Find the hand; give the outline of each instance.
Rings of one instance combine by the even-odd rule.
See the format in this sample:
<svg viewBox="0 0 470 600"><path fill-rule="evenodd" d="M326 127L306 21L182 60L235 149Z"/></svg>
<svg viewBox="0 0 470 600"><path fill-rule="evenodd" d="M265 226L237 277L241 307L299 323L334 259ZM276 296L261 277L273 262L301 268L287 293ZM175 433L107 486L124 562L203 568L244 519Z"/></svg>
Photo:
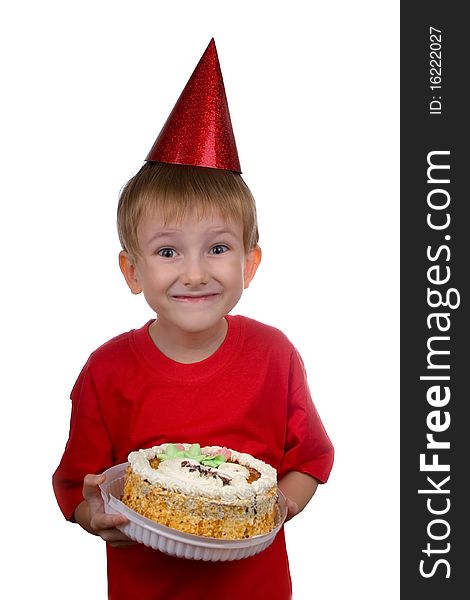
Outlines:
<svg viewBox="0 0 470 600"><path fill-rule="evenodd" d="M286 496L287 514L286 521L290 520L293 517L297 515L300 511L298 504L294 501L287 497Z"/></svg>
<svg viewBox="0 0 470 600"><path fill-rule="evenodd" d="M288 513L286 521L299 514L303 510L314 494L318 486L318 481L313 477L302 472L290 471L279 481L279 488L286 498Z"/></svg>
<svg viewBox="0 0 470 600"><path fill-rule="evenodd" d="M80 505L75 512L75 516L80 525L89 531L99 536L111 546L118 547L128 546L135 544L127 536L117 529L117 526L129 522L125 516L118 514L108 514L104 512L104 505L98 485L105 481L105 476L89 474L85 476L83 486L83 495L85 502Z"/></svg>

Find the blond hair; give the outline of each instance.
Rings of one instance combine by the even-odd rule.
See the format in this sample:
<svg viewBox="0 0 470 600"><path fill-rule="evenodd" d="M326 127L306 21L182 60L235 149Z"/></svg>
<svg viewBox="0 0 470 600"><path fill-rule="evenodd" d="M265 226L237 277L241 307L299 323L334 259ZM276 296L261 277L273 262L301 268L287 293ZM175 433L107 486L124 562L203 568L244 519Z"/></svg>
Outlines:
<svg viewBox="0 0 470 600"><path fill-rule="evenodd" d="M243 238L245 253L256 247L259 236L255 201L248 187L240 175L229 171L203 167L152 162L146 162L139 172L128 181L122 189L120 194L117 215L118 234L123 250L136 257L141 255L137 237L137 228L141 219L144 215L156 210L162 213L165 224L174 221L180 222L188 211L194 209L199 219L217 213L225 219L241 223L243 227Z"/></svg>

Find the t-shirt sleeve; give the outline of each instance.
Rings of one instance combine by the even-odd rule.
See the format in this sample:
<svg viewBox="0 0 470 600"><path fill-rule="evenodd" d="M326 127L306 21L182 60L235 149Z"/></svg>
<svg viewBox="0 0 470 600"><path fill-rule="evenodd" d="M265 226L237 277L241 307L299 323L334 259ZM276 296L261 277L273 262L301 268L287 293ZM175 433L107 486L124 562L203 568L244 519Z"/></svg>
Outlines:
<svg viewBox="0 0 470 600"><path fill-rule="evenodd" d="M334 449L312 400L302 359L294 347L291 359L287 408L287 423L285 441L284 454L278 470L280 479L289 471L299 471L313 476L321 483L325 483L328 479L333 464L334 454Z"/></svg>
<svg viewBox="0 0 470 600"><path fill-rule="evenodd" d="M83 499L82 490L84 475L91 473L96 474L100 473L113 464L113 455L111 441L102 416L97 392L91 369L88 362L83 369L74 386L71 393L72 408L69 437L60 463L53 476L53 486L58 504L66 519L72 520L75 509Z"/></svg>

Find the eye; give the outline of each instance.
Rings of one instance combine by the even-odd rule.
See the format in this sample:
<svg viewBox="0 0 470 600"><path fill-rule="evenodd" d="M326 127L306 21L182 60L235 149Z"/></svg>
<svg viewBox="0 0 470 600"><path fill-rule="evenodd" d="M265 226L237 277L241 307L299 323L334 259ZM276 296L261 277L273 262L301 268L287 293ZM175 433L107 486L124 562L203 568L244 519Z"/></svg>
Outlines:
<svg viewBox="0 0 470 600"><path fill-rule="evenodd" d="M215 255L222 254L228 251L229 249L229 247L227 245L223 244L220 244L213 246L210 251L210 253L215 254Z"/></svg>
<svg viewBox="0 0 470 600"><path fill-rule="evenodd" d="M167 248L162 248L157 251L158 255L164 258L173 258L176 256L176 252L173 248L165 247Z"/></svg>

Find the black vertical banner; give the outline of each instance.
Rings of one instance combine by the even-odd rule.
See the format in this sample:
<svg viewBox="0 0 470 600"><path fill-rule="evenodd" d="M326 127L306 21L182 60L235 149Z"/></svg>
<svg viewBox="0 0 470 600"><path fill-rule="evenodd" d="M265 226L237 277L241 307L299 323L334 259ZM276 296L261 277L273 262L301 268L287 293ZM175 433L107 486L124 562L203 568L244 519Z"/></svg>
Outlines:
<svg viewBox="0 0 470 600"><path fill-rule="evenodd" d="M465 2L418 1L401 3L401 351L401 599L460 599L468 596L470 572L470 494L470 422L469 415L470 395L467 382L470 378L470 290L470 196L469 109L470 35L468 22L464 17Z"/></svg>

